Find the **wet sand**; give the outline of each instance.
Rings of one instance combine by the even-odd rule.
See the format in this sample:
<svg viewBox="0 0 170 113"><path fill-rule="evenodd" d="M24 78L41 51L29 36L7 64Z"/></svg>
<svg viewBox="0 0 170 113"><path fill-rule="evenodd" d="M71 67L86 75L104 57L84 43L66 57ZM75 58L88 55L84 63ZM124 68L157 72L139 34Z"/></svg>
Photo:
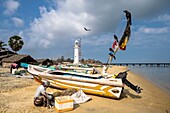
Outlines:
<svg viewBox="0 0 170 113"><path fill-rule="evenodd" d="M123 94L122 94L120 99L113 99L90 95L88 95L92 97L92 100L82 104L76 105L72 111L67 111L70 113L170 113L170 99L169 95L149 81L142 77L131 72L128 72L128 77L127 75L128 80L144 89L141 94L138 94L125 85L125 88ZM0 69L0 112L5 113L46 113L48 112L53 113L58 112L53 108L49 109L42 107L35 107L33 104L34 92L35 94L36 88L40 85L37 83L32 79L21 78L17 78L14 76L6 76L6 74L1 74L5 72L5 73L9 72L9 69L1 68ZM107 71L110 73L116 74L118 73L126 70L128 68L118 66L114 66Z"/></svg>

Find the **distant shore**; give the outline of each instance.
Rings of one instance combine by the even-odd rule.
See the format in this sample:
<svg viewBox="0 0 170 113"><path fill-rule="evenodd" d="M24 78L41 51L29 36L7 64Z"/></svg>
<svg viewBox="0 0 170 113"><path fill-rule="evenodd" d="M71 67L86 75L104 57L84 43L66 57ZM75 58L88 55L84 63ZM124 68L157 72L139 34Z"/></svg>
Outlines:
<svg viewBox="0 0 170 113"><path fill-rule="evenodd" d="M169 95L162 90L151 82L139 75L135 74L131 72L128 72L128 77L127 75L128 80L137 85L143 88L142 94L138 94L129 88L130 87L125 86L124 92L122 94L120 99L113 99L90 95L93 99L83 104L78 105L74 107L74 110L67 112L70 113L90 113L88 112L97 113L170 113L170 99ZM55 108L49 109L42 107L35 107L33 104L33 99L35 91L39 84L37 83L32 79L17 78L13 76L5 76L5 74L1 74L1 73L5 73L9 72L9 69L4 68L0 68L0 99L0 112L15 113L26 113L30 112L39 113L45 113L47 112L56 113L56 112ZM117 66L111 66L111 68L109 68L108 73L114 74L118 74L120 72L127 70L127 67Z"/></svg>

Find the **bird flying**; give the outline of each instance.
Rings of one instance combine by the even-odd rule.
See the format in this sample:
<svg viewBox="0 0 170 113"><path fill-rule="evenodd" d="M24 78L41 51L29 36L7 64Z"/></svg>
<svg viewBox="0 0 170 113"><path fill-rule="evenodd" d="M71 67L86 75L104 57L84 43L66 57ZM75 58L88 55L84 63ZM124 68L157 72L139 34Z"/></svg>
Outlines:
<svg viewBox="0 0 170 113"><path fill-rule="evenodd" d="M89 31L91 30L84 27L84 30Z"/></svg>

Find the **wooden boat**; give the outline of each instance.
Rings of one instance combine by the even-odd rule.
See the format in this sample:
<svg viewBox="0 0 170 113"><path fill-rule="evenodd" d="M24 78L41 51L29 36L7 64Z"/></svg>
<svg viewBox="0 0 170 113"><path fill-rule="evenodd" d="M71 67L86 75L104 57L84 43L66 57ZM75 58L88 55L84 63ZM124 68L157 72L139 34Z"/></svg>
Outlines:
<svg viewBox="0 0 170 113"><path fill-rule="evenodd" d="M35 81L42 83L44 81L49 81L51 86L62 89L72 88L79 89L81 88L85 93L97 95L106 97L115 98L119 98L121 94L122 90L123 84L121 79L109 78L103 78L103 76L99 74L90 74L73 72L60 70L54 70L52 71L48 69L37 66L29 65L28 68L28 72L32 74L34 77Z"/></svg>
<svg viewBox="0 0 170 113"><path fill-rule="evenodd" d="M66 66L60 65L59 64L58 69L65 70L87 70L92 71L94 69L92 68L87 67L83 67L71 66Z"/></svg>

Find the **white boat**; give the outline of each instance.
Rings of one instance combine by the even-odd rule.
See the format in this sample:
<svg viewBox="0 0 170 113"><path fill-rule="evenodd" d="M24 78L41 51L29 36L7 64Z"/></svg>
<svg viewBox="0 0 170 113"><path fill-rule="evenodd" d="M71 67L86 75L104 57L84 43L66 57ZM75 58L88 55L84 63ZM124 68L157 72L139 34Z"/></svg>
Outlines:
<svg viewBox="0 0 170 113"><path fill-rule="evenodd" d="M121 94L122 90L123 84L121 79L109 78L105 78L100 74L94 74L80 73L69 71L57 70L53 70L53 71L47 68L39 67L40 66L29 65L28 68L28 72L31 73L36 81L41 83L44 81L49 81L51 84L51 86L62 89L72 88L79 89L81 88L85 93L87 93L101 96L113 98L119 98Z"/></svg>

